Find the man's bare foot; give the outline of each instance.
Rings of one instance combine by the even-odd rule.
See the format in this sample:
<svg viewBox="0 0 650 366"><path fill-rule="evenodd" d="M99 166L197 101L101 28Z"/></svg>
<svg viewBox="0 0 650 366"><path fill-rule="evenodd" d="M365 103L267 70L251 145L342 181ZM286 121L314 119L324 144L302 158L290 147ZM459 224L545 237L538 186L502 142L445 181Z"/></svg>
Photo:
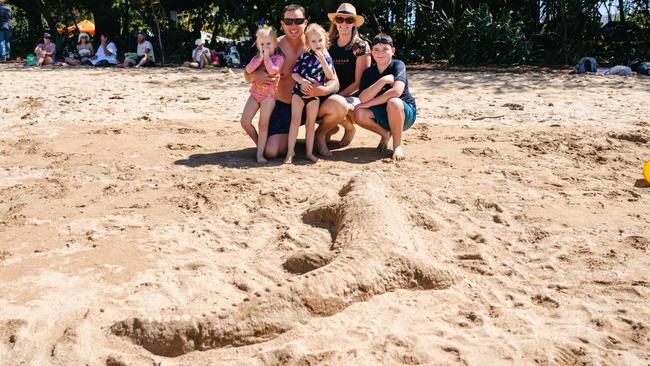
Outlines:
<svg viewBox="0 0 650 366"><path fill-rule="evenodd" d="M404 153L401 145L396 147L395 147L393 152L392 159L397 161L401 161L405 159L406 159L406 157Z"/></svg>
<svg viewBox="0 0 650 366"><path fill-rule="evenodd" d="M284 164L293 164L292 160L295 155L296 154L288 154L283 163Z"/></svg>
<svg viewBox="0 0 650 366"><path fill-rule="evenodd" d="M339 126L336 126L328 131L326 135L325 140L328 143L330 143L332 136L336 134L339 130Z"/></svg>
<svg viewBox="0 0 650 366"><path fill-rule="evenodd" d="M329 149L327 145L327 142L322 139L317 138L316 141L316 149L319 155L320 155L324 157L332 157L333 155Z"/></svg>
<svg viewBox="0 0 650 366"><path fill-rule="evenodd" d="M314 156L316 155L311 154L307 154L306 157L311 161L315 163L319 161L318 157Z"/></svg>
<svg viewBox="0 0 650 366"><path fill-rule="evenodd" d="M268 163L268 160L266 159L262 156L257 156L257 163L260 164Z"/></svg>
<svg viewBox="0 0 650 366"><path fill-rule="evenodd" d="M351 144L356 132L356 127L355 129L354 126L350 129L349 130L345 130L344 135L341 140L339 144L338 143L339 147L346 147L350 145Z"/></svg>
<svg viewBox="0 0 650 366"><path fill-rule="evenodd" d="M390 133L389 134L387 131L385 135L382 135L381 139L377 147L377 151L380 153L386 153L388 150L388 143L390 139Z"/></svg>

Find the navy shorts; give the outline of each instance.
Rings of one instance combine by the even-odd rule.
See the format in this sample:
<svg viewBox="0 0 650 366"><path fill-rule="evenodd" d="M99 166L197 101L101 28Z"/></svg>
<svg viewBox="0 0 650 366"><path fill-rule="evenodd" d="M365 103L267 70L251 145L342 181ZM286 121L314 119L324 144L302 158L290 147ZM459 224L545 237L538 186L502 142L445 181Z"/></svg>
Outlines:
<svg viewBox="0 0 650 366"><path fill-rule="evenodd" d="M291 122L291 104L289 104L276 100L276 103L269 120L268 135L269 137L274 135L281 134L288 134ZM306 108L303 108L303 111L301 121L301 125L304 125L306 117Z"/></svg>

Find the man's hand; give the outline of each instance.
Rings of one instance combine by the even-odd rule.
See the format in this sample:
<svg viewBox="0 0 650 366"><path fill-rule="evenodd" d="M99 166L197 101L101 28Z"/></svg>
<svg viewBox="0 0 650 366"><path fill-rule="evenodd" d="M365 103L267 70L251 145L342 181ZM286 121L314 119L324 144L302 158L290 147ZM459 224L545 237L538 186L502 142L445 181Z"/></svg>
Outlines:
<svg viewBox="0 0 650 366"><path fill-rule="evenodd" d="M309 83L309 88L307 89L304 84L303 86L301 83L301 90L303 94L307 97L317 97L324 96L325 94L325 88L313 78L306 78Z"/></svg>
<svg viewBox="0 0 650 366"><path fill-rule="evenodd" d="M369 104L370 103L359 103L361 104L357 104L354 108L355 111L359 109L367 109L371 107Z"/></svg>

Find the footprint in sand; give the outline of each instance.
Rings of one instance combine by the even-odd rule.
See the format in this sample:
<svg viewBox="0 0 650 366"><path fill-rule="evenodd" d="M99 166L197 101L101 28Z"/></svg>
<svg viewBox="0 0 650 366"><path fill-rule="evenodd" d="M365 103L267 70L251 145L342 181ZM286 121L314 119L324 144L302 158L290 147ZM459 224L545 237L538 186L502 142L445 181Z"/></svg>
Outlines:
<svg viewBox="0 0 650 366"><path fill-rule="evenodd" d="M237 306L232 310L210 317L199 317L189 320L153 320L133 318L117 322L110 328L113 334L130 338L135 343L157 355L178 356L192 351L253 344L266 341L290 330L297 324L308 322L313 317L331 316L358 302L365 301L371 297L400 289L427 290L449 288L455 281L457 276L430 257L418 252L416 238L404 235L409 224L408 216L387 191L379 177L375 175L354 177L340 192L340 201L311 209L305 214L315 220L331 223L335 230L330 250L323 255L333 258L324 265L309 255L293 258L292 262L303 270L319 267L288 279L287 283Z"/></svg>

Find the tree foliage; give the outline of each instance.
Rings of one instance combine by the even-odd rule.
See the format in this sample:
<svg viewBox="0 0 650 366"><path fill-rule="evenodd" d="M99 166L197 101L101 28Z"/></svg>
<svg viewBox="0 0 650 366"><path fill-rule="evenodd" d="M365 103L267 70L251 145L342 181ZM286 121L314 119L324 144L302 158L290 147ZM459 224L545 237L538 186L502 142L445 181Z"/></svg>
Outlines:
<svg viewBox="0 0 650 366"><path fill-rule="evenodd" d="M631 58L650 58L650 0L493 0L486 2L474 0L360 0L353 3L367 20L361 31L367 38L381 31L391 34L395 40L399 57L409 62L428 62L444 60L460 64L571 64L584 55L594 55L603 63L621 63ZM259 23L265 22L277 27L287 1L255 0L8 0L8 4L16 8L16 33L14 41L18 50L30 50L43 30L72 25L85 18L94 21L98 30L110 33L121 52L134 48L133 30L146 29L154 36L152 41L162 58L174 61L185 58L202 31L233 38L252 36ZM298 4L305 6L309 20L329 27L327 13L336 9L340 1L296 0ZM61 53L72 48L75 40L64 38L57 41ZM605 9L609 23L603 26L599 9ZM250 42L241 49L243 56L251 51Z"/></svg>

